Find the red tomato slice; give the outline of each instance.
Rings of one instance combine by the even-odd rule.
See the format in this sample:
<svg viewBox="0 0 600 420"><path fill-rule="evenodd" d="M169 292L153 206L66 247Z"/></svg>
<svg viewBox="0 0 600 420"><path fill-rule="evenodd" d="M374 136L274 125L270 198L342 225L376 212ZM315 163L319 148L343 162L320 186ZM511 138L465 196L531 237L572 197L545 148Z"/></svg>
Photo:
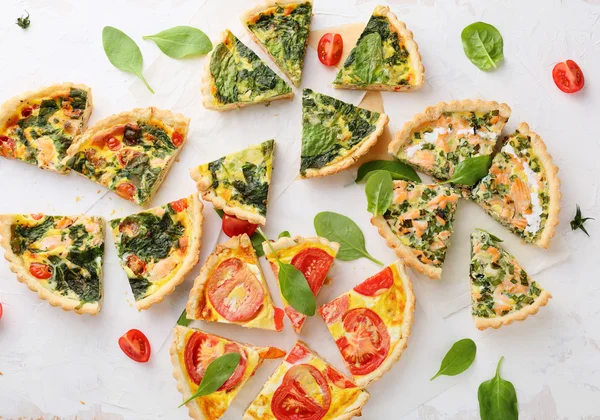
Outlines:
<svg viewBox="0 0 600 420"><path fill-rule="evenodd" d="M184 139L184 135L178 132L174 132L172 136L172 141L175 146L178 147L183 143Z"/></svg>
<svg viewBox="0 0 600 420"><path fill-rule="evenodd" d="M222 221L222 230L227 236L232 237L244 234L244 233L250 236L256 231L257 225L251 223L245 220L242 220L230 215L224 214Z"/></svg>
<svg viewBox="0 0 600 420"><path fill-rule="evenodd" d="M9 157L13 157L16 147L16 141L13 139L3 135L0 135L0 156Z"/></svg>
<svg viewBox="0 0 600 420"><path fill-rule="evenodd" d="M332 367L328 365L326 371L326 375L329 380L335 385L340 388L345 389L358 387L348 378Z"/></svg>
<svg viewBox="0 0 600 420"><path fill-rule="evenodd" d="M319 311L322 317L326 324L330 324L340 319L346 311L349 303L349 299L347 295L344 295L328 303L319 308Z"/></svg>
<svg viewBox="0 0 600 420"><path fill-rule="evenodd" d="M377 274L365 280L365 281L354 288L354 291L365 296L376 296L384 293L392 287L394 278L393 277L393 273L390 267L388 267L383 270Z"/></svg>
<svg viewBox="0 0 600 420"><path fill-rule="evenodd" d="M0 319L2 318L3 310L2 304L0 302Z"/></svg>
<svg viewBox="0 0 600 420"><path fill-rule="evenodd" d="M274 319L275 323L276 331L282 331L284 326L283 324L284 312L281 308L274 308L275 313L274 314Z"/></svg>
<svg viewBox="0 0 600 420"><path fill-rule="evenodd" d="M126 260L126 264L131 270L134 274L139 276L140 275L144 273L146 269L146 263L140 259L140 258L133 254L128 256Z"/></svg>
<svg viewBox="0 0 600 420"><path fill-rule="evenodd" d="M121 141L116 138L111 136L107 141L107 145L110 150L113 151L119 150L121 147L122 146Z"/></svg>
<svg viewBox="0 0 600 420"><path fill-rule="evenodd" d="M582 89L585 83L583 72L576 62L572 60L568 60L564 62L557 63L553 69L552 74L556 86L562 91L566 93L573 93Z"/></svg>
<svg viewBox="0 0 600 420"><path fill-rule="evenodd" d="M187 199L184 198L170 203L171 208L177 213L180 212L184 210L188 207L188 204Z"/></svg>
<svg viewBox="0 0 600 420"><path fill-rule="evenodd" d="M285 312L290 320L295 331L299 333L306 319L306 315L303 314L297 311L292 307L290 306L286 306L285 308Z"/></svg>
<svg viewBox="0 0 600 420"><path fill-rule="evenodd" d="M329 66L335 66L339 62L342 55L343 49L343 41L341 35L334 33L325 33L319 41L317 50L318 52L318 57L322 64Z"/></svg>
<svg viewBox="0 0 600 420"><path fill-rule="evenodd" d="M321 248L306 248L295 256L290 263L304 274L311 289L313 294L317 294L321 288L333 263L334 258Z"/></svg>
<svg viewBox="0 0 600 420"><path fill-rule="evenodd" d="M128 200L132 200L134 193L135 195L136 188L134 185L128 182L123 182L117 186L116 191L117 195Z"/></svg>
<svg viewBox="0 0 600 420"><path fill-rule="evenodd" d="M297 343L290 351L285 358L285 361L291 364L295 364L296 363L302 359L311 352L303 345L299 343Z"/></svg>
<svg viewBox="0 0 600 420"><path fill-rule="evenodd" d="M136 329L132 329L118 339L118 343L121 349L128 357L137 362L145 363L149 360L151 353L151 346L146 336L140 331Z"/></svg>
<svg viewBox="0 0 600 420"><path fill-rule="evenodd" d="M50 266L40 263L34 263L30 264L29 269L30 273L36 278L42 280L46 280L52 277L52 272Z"/></svg>

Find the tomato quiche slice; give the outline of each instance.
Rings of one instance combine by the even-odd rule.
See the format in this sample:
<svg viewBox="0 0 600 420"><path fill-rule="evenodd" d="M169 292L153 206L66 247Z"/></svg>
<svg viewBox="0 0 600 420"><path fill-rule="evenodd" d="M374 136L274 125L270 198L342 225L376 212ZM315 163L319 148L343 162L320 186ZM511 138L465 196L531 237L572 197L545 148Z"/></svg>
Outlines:
<svg viewBox="0 0 600 420"><path fill-rule="evenodd" d="M186 306L187 318L192 319L235 324L249 328L259 328L279 331L283 330L283 310L274 307L258 258L248 235L244 234L232 238L223 244L218 245L208 258L195 281Z"/></svg>
<svg viewBox="0 0 600 420"><path fill-rule="evenodd" d="M459 194L450 186L438 184L420 184L403 181L394 181L393 202L383 216L376 216L371 219L371 223L378 228L380 235L386 240L389 247L393 249L398 257L403 259L405 264L430 277L436 279L441 278L442 268L453 230L453 222L459 198Z"/></svg>
<svg viewBox="0 0 600 420"><path fill-rule="evenodd" d="M417 45L413 38L412 32L390 11L389 7L379 5L375 9L370 19L333 83L334 88L397 91L408 91L420 88L425 83L425 72Z"/></svg>
<svg viewBox="0 0 600 420"><path fill-rule="evenodd" d="M127 275L136 303L136 308L140 310L147 309L154 304L160 302L168 295L183 281L185 275L198 263L201 241L203 217L202 213L203 205L195 193L188 197L157 207L119 219L114 219L109 222L111 227L116 248L121 264Z"/></svg>
<svg viewBox="0 0 600 420"><path fill-rule="evenodd" d="M159 187L184 144L188 130L189 119L181 115L151 107L143 109L136 109L111 116L98 122L75 140L69 149L63 163L82 175L116 192L119 196L140 205L148 203Z"/></svg>
<svg viewBox="0 0 600 420"><path fill-rule="evenodd" d="M66 173L69 169L62 162L75 137L79 135L85 130L92 111L92 94L90 88L81 84L63 83L19 95L4 103L0 108L0 156L20 160L59 173Z"/></svg>
<svg viewBox="0 0 600 420"><path fill-rule="evenodd" d="M447 103L443 102L428 108L421 114L416 115L413 120L406 123L402 129L395 134L395 138L389 145L388 150L391 155L397 159L415 167L419 170L442 180L450 179L454 173L456 166L462 161L469 158L486 155L491 155L502 130L511 114L511 110L508 105L495 102L485 102L481 100L463 100Z"/></svg>
<svg viewBox="0 0 600 420"><path fill-rule="evenodd" d="M472 197L486 212L524 240L544 248L548 248L559 219L561 193L557 167L553 164L551 155L547 153L546 147L540 136L530 130L526 123L522 123L512 135L508 136L501 150L493 159L488 175L482 179L472 191Z"/></svg>
<svg viewBox="0 0 600 420"><path fill-rule="evenodd" d="M72 310L80 314L85 313L95 315L100 311L103 291L102 284L104 245L104 222L102 218L83 215L77 216L53 216L40 214L22 215L0 215L0 244L5 250L5 258L9 261L11 271L17 274L17 278L42 299L47 300L53 306L59 306L65 310Z"/></svg>
<svg viewBox="0 0 600 420"><path fill-rule="evenodd" d="M173 375L177 382L177 390L183 394L184 401L190 398L196 391L204 375L209 364L218 357L231 353L238 353L241 357L240 362L234 372L218 391L195 399L186 404L190 417L196 420L215 420L220 418L228 408L244 385L252 376L265 359L273 359L283 357L286 352L274 347L258 347L247 344L241 343L195 329L178 326L174 330L174 338L170 350L171 360L174 367Z"/></svg>
<svg viewBox="0 0 600 420"><path fill-rule="evenodd" d="M245 45L229 30L224 30L221 42L214 47L207 61L202 87L203 97L203 104L205 108L219 111L226 111L254 104L265 103L280 99L291 99L294 94L290 86L272 70L250 49Z"/></svg>
<svg viewBox="0 0 600 420"><path fill-rule="evenodd" d="M302 419L319 420L346 420L360 415L363 407L369 399L369 393L333 367L311 350L302 341L298 341L263 387L260 393L247 409L242 418L244 420L298 420Z"/></svg>
<svg viewBox="0 0 600 420"><path fill-rule="evenodd" d="M331 175L349 167L374 146L389 120L387 115L357 107L326 95L315 92L310 89L304 89L302 103L302 142L300 175L304 178Z"/></svg>
<svg viewBox="0 0 600 420"><path fill-rule="evenodd" d="M410 279L407 275L403 263L399 260L377 274L369 278L347 293L320 307L319 311L329 330L342 356L347 367L358 385L365 387L382 376L400 357L407 344L411 329L415 307L415 300Z"/></svg>
<svg viewBox="0 0 600 420"><path fill-rule="evenodd" d="M222 209L225 213L255 224L265 225L269 187L273 168L274 140L269 140L238 152L231 154L209 163L190 169L190 175L197 184L198 189L202 194L203 199L211 202L216 209Z"/></svg>
<svg viewBox="0 0 600 420"><path fill-rule="evenodd" d="M293 238L285 237L279 239L271 244L281 262L291 264L304 274L313 293L317 295L324 283L328 282L327 275L333 264L340 247L338 243L329 241L321 237L310 237L306 238L297 236ZM291 322L295 332L299 334L306 319L306 315L300 313L290 306L282 295L281 297L284 303L284 310ZM278 277L279 269L274 255L270 247L267 243L263 243L263 248L266 256L276 277Z"/></svg>
<svg viewBox="0 0 600 420"><path fill-rule="evenodd" d="M472 302L472 314L477 328L483 330L490 327L495 328L524 320L529 316L537 313L540 307L545 306L551 297L550 293L543 289L530 277L513 256L503 249L499 244L502 240L482 230L475 230L471 236L471 256L470 271Z"/></svg>

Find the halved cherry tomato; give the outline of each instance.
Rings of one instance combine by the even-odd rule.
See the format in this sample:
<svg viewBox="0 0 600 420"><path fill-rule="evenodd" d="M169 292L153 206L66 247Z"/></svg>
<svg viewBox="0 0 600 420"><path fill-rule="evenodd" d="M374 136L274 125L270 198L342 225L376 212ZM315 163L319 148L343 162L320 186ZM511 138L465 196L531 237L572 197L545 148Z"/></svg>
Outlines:
<svg viewBox="0 0 600 420"><path fill-rule="evenodd" d="M133 360L137 362L143 363L149 360L151 353L151 346L146 336L140 331L136 329L132 329L118 339L118 343L122 351Z"/></svg>
<svg viewBox="0 0 600 420"><path fill-rule="evenodd" d="M241 235L245 233L250 236L256 231L257 225L251 223L245 220L238 219L234 216L232 216L225 214L222 220L222 229L225 234L230 237Z"/></svg>
<svg viewBox="0 0 600 420"><path fill-rule="evenodd" d="M112 137L108 138L107 143L108 148L112 151L115 151L120 149L122 145L120 139L119 141L116 137L110 136Z"/></svg>
<svg viewBox="0 0 600 420"><path fill-rule="evenodd" d="M552 74L556 86L562 91L566 93L573 93L582 89L584 85L584 76L582 71L578 65L572 60L568 60L564 62L557 63L553 69Z"/></svg>
<svg viewBox="0 0 600 420"><path fill-rule="evenodd" d="M3 310L2 304L0 302L0 319L2 318Z"/></svg>
<svg viewBox="0 0 600 420"><path fill-rule="evenodd" d="M341 297L337 298L330 302L320 307L319 311L322 317L326 324L329 324L335 322L341 318L346 312L348 307L349 301L348 295L342 295Z"/></svg>
<svg viewBox="0 0 600 420"><path fill-rule="evenodd" d="M21 115L24 117L29 117L32 113L32 108L30 107L24 107L21 111Z"/></svg>
<svg viewBox="0 0 600 420"><path fill-rule="evenodd" d="M135 195L136 188L134 185L128 182L122 182L124 183L119 184L116 189L116 193L123 198L127 199L128 200L132 200L134 193Z"/></svg>
<svg viewBox="0 0 600 420"><path fill-rule="evenodd" d="M31 263L29 267L29 270L32 275L36 278L42 280L46 280L52 277L52 273L51 269L48 265L41 263Z"/></svg>
<svg viewBox="0 0 600 420"><path fill-rule="evenodd" d="M335 66L339 62L342 55L343 49L343 41L341 35L336 33L325 33L319 41L317 50L319 59L321 63L327 66Z"/></svg>
<svg viewBox="0 0 600 420"><path fill-rule="evenodd" d="M178 147L182 144L184 140L184 136L182 134L178 132L174 132L172 136L172 141L175 146Z"/></svg>
<svg viewBox="0 0 600 420"><path fill-rule="evenodd" d="M383 270L375 275L365 280L365 281L354 288L354 291L361 294L365 296L375 296L379 295L383 293L392 287L393 283L393 273L390 267L388 267Z"/></svg>
<svg viewBox="0 0 600 420"><path fill-rule="evenodd" d="M0 135L0 156L8 157L12 157L14 156L14 152L16 148L16 141L13 139L3 135Z"/></svg>
<svg viewBox="0 0 600 420"><path fill-rule="evenodd" d="M146 263L140 259L140 258L133 254L128 256L126 260L126 264L131 270L135 275L140 275L144 273L146 269Z"/></svg>
<svg viewBox="0 0 600 420"><path fill-rule="evenodd" d="M44 216L44 214L42 213L31 213L30 216L35 220L41 220Z"/></svg>
<svg viewBox="0 0 600 420"><path fill-rule="evenodd" d="M348 378L332 367L328 365L326 369L326 375L329 380L335 385L340 388L344 389L351 388L355 388L358 386Z"/></svg>
<svg viewBox="0 0 600 420"><path fill-rule="evenodd" d="M184 198L170 203L170 205L176 213L180 212L184 210L188 207L188 204L187 199Z"/></svg>
<svg viewBox="0 0 600 420"><path fill-rule="evenodd" d="M274 308L274 319L275 323L276 331L282 331L284 326L283 324L284 312L281 308Z"/></svg>
<svg viewBox="0 0 600 420"><path fill-rule="evenodd" d="M315 295L319 292L327 276L329 270L334 260L332 256L322 249L318 248L306 248L295 256L290 263L303 273L312 291Z"/></svg>

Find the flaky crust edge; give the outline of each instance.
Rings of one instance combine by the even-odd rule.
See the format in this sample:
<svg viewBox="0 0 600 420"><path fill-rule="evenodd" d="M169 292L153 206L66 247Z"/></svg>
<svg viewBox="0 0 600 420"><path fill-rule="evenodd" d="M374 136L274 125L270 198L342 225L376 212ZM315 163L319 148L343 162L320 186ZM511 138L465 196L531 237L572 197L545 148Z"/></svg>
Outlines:
<svg viewBox="0 0 600 420"><path fill-rule="evenodd" d="M537 313L541 307L546 305L552 296L547 290L543 290L534 303L525 307L518 311L501 317L493 318L485 318L473 317L476 327L480 330L484 330L488 328L492 328L497 329L503 325L509 325L516 321L524 321L529 315L533 315Z"/></svg>

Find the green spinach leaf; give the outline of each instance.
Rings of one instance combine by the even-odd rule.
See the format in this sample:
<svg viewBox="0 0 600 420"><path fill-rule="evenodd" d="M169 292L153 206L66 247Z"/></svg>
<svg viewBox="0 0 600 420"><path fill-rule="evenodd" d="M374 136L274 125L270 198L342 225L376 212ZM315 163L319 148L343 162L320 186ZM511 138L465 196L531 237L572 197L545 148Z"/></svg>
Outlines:
<svg viewBox="0 0 600 420"><path fill-rule="evenodd" d="M488 171L492 161L491 156L487 155L480 156L469 158L462 161L456 166L453 176L449 179L441 183L443 184L449 183L472 186L477 182L488 174Z"/></svg>
<svg viewBox="0 0 600 420"><path fill-rule="evenodd" d="M443 359L439 371L429 380L433 380L441 375L454 376L463 372L469 368L475 359L477 350L475 342L469 338L465 338L454 343Z"/></svg>
<svg viewBox="0 0 600 420"><path fill-rule="evenodd" d="M516 392L512 383L501 378L500 375L500 367L504 357L501 357L498 363L495 377L487 381L481 383L478 390L478 396L480 412L480 416L482 420L518 420L518 402Z"/></svg>
<svg viewBox="0 0 600 420"><path fill-rule="evenodd" d="M184 308L178 320L177 321L177 325L179 325L187 327L192 321L193 320L188 319L187 316L186 312L186 308Z"/></svg>
<svg viewBox="0 0 600 420"><path fill-rule="evenodd" d="M464 52L471 62L479 68L486 71L497 67L497 63L503 59L503 39L499 31L492 25L482 22L476 22L463 29L461 36Z"/></svg>
<svg viewBox="0 0 600 420"><path fill-rule="evenodd" d="M382 66L383 60L383 54L382 39L379 33L373 32L363 37L363 38L356 47L355 56L355 63L354 72L359 79L361 83L368 84L373 83L377 77L377 69Z"/></svg>
<svg viewBox="0 0 600 420"><path fill-rule="evenodd" d="M325 126L321 124L304 124L302 131L302 156L317 156L326 153L335 147L337 141L338 131L334 128Z"/></svg>
<svg viewBox="0 0 600 420"><path fill-rule="evenodd" d="M413 168L403 162L392 160L373 160L365 163L359 168L355 182L357 183L368 178L373 172L381 170L389 172L394 180L401 180L418 182L422 182L419 176Z"/></svg>
<svg viewBox="0 0 600 420"><path fill-rule="evenodd" d="M177 26L158 33L154 35L144 36L143 39L154 41L164 54L172 58L178 59L190 56L207 54L212 48L212 43L206 34L199 29L189 26Z"/></svg>
<svg viewBox="0 0 600 420"><path fill-rule="evenodd" d="M291 237L290 232L288 231L283 231L278 235L278 239L285 237Z"/></svg>
<svg viewBox="0 0 600 420"><path fill-rule="evenodd" d="M389 172L385 171L375 171L372 176L370 176L366 184L365 191L367 199L367 210L375 216L383 215L387 210L391 204L393 199L393 181Z"/></svg>

